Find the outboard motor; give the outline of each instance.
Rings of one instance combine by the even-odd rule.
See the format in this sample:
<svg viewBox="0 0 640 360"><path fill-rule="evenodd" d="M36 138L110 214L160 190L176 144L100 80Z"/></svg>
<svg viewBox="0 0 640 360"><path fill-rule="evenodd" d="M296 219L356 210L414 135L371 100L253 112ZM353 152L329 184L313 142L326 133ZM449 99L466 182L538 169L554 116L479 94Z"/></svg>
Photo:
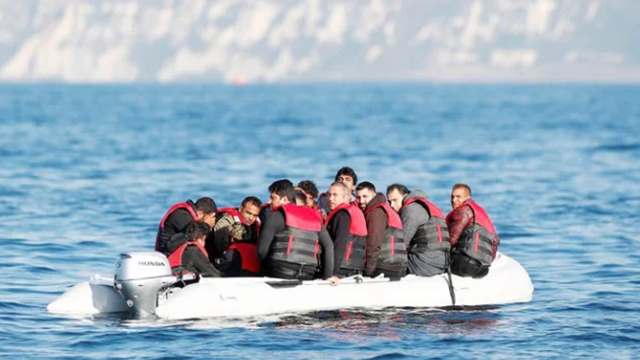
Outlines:
<svg viewBox="0 0 640 360"><path fill-rule="evenodd" d="M158 252L133 252L131 253L121 254L117 264L116 274L114 280L114 286L123 297L127 305L136 316L142 317L150 315L154 313L157 306L158 295L159 291L173 284L177 281L176 277L172 275L171 269L167 257Z"/></svg>

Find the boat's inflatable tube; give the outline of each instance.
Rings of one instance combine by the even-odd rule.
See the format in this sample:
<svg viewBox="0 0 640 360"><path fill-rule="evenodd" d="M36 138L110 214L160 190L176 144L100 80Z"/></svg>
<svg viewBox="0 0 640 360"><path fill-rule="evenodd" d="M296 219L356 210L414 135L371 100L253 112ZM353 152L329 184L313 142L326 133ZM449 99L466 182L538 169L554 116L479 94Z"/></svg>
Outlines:
<svg viewBox="0 0 640 360"><path fill-rule="evenodd" d="M67 290L64 294L49 304L47 307L48 312L58 314L84 316L128 311L129 308L120 293L116 291L113 285L98 279L93 279L88 282L83 282L76 285Z"/></svg>
<svg viewBox="0 0 640 360"><path fill-rule="evenodd" d="M295 281L276 279L261 279L243 278L231 279L208 278L182 289L174 289L164 300L160 298L156 313L158 317L166 319L185 319L223 316L232 317L240 317L279 313L302 312L360 307L365 308L406 307L446 307L452 305L446 274L429 277L420 277L409 275L398 281L390 281L386 278L346 278L337 286L331 286L325 281L319 280L302 282L299 286ZM464 278L456 276L452 277L457 306L495 305L530 301L533 293L533 286L527 273L521 265L514 260L504 255L499 255L495 260L488 275L481 279Z"/></svg>
<svg viewBox="0 0 640 360"><path fill-rule="evenodd" d="M452 305L447 275L428 277L407 276L398 281L391 281L386 278L365 278L355 277L344 279L336 286L331 286L326 280L300 281L269 278L202 278L199 282L182 287L161 288L151 301L157 304L155 315L161 318L174 320L215 317L244 317L271 314L354 308L417 307L447 307ZM496 305L531 301L533 286L527 272L518 262L503 254L498 254L486 276L480 279L464 278L453 275L452 280L457 306ZM87 315L130 310L120 291L107 284L82 283L73 287L47 307L49 312L72 315Z"/></svg>

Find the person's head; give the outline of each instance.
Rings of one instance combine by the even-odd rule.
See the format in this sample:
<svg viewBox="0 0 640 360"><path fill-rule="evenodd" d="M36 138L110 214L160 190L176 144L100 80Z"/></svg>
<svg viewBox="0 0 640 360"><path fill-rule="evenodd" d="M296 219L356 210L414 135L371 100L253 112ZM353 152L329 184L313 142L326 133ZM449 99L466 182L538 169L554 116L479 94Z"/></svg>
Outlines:
<svg viewBox="0 0 640 360"><path fill-rule="evenodd" d="M334 182L338 182L342 183L346 185L349 193L352 193L357 183L357 176L355 172L352 168L348 167L341 167L335 175Z"/></svg>
<svg viewBox="0 0 640 360"><path fill-rule="evenodd" d="M210 227L207 223L194 221L188 225L186 229L185 234L188 240L198 242L204 246L205 240L207 236L210 231Z"/></svg>
<svg viewBox="0 0 640 360"><path fill-rule="evenodd" d="M328 201L329 209L332 210L344 203L348 203L351 198L351 193L348 187L343 183L339 182L335 182L331 184L328 193Z"/></svg>
<svg viewBox="0 0 640 360"><path fill-rule="evenodd" d="M215 216L217 209L216 203L212 198L206 197L202 197L195 202L195 205L197 221L203 222L212 227L215 223Z"/></svg>
<svg viewBox="0 0 640 360"><path fill-rule="evenodd" d="M360 208L364 210L369 203L376 195L376 188L371 182L365 181L358 184L355 190L356 192L356 200Z"/></svg>
<svg viewBox="0 0 640 360"><path fill-rule="evenodd" d="M470 198L472 194L471 189L467 184L462 183L458 183L453 185L451 195L451 203L452 209L454 209L461 205L465 201Z"/></svg>
<svg viewBox="0 0 640 360"><path fill-rule="evenodd" d="M271 206L275 208L288 203L293 203L295 200L295 193L293 185L291 181L287 179L282 179L274 182L269 186L268 190L270 193L270 198Z"/></svg>
<svg viewBox="0 0 640 360"><path fill-rule="evenodd" d="M386 193L388 201L391 207L397 212L402 208L403 201L406 196L409 192L409 189L404 185L395 183L388 186Z"/></svg>
<svg viewBox="0 0 640 360"><path fill-rule="evenodd" d="M300 189L296 189L295 192L295 204L299 206L307 206L307 195Z"/></svg>
<svg viewBox="0 0 640 360"><path fill-rule="evenodd" d="M298 183L297 186L300 190L304 192L306 196L306 206L311 207L315 207L317 203L316 198L317 200L319 192L314 182L310 180L303 180Z"/></svg>
<svg viewBox="0 0 640 360"><path fill-rule="evenodd" d="M242 202L239 211L249 225L253 224L258 216L260 212L260 208L262 204L258 198L254 196L247 196Z"/></svg>

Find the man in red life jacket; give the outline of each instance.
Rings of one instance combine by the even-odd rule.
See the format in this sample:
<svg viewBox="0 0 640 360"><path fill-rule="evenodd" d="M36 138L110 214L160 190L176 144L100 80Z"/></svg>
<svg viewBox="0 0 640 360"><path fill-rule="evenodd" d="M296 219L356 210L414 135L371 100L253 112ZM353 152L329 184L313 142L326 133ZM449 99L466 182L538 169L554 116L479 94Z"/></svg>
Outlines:
<svg viewBox="0 0 640 360"><path fill-rule="evenodd" d="M455 184L452 189L451 198L452 211L446 217L450 235L450 241L453 248L451 269L453 273L462 276L468 276L476 278L485 276L488 272L490 266L496 255L500 240L491 220L483 208L471 198L471 188L465 184Z"/></svg>
<svg viewBox="0 0 640 360"><path fill-rule="evenodd" d="M358 206L351 202L351 194L348 187L344 184L339 182L335 182L329 188L328 197L329 213L326 220L327 231L333 240L335 252L335 264L334 275L341 277L346 277L362 273L364 271L365 253L367 230L366 221L364 215Z"/></svg>
<svg viewBox="0 0 640 360"><path fill-rule="evenodd" d="M406 246L403 240L402 222L398 214L390 207L384 194L376 192L375 186L370 182L366 181L358 184L356 188L356 201L365 214L368 235L366 245L365 275L374 277L382 273L387 277L395 279L403 277L407 270L407 257Z"/></svg>
<svg viewBox="0 0 640 360"><path fill-rule="evenodd" d="M398 211L401 217L404 229L404 238L407 245L408 257L408 273L420 276L431 276L443 273L448 269L450 250L449 236L443 213L436 205L426 198L425 194L419 190L409 191L406 186L399 184L392 184L387 189L387 196L391 207Z"/></svg>
<svg viewBox="0 0 640 360"><path fill-rule="evenodd" d="M205 248L205 239L210 230L209 225L202 222L191 222L184 233L178 233L172 236L166 245L169 252L168 257L173 273L177 275L186 272L195 273L205 277L217 277L221 276L220 272L210 263L207 252Z"/></svg>
<svg viewBox="0 0 640 360"><path fill-rule="evenodd" d="M308 207L294 204L295 198L293 184L281 181L276 181L268 188L271 192L270 197L272 204L277 204L269 214L260 231L258 254L263 263L264 272L268 276L288 279L311 280L321 271L322 277L330 280L334 285L337 279L332 278L334 257L331 239L322 225L322 219L316 211Z"/></svg>
<svg viewBox="0 0 640 360"><path fill-rule="evenodd" d="M217 208L214 200L208 197L202 197L194 203L190 200L180 203L175 204L165 213L160 222L156 239L155 250L167 255L169 254L167 247L167 243L171 237L177 233L184 232L189 223L194 221L199 222L203 222L207 224L211 227L215 224L215 215Z"/></svg>
<svg viewBox="0 0 640 360"><path fill-rule="evenodd" d="M352 168L348 167L341 167L337 172L334 178L334 182L342 183L347 187L349 196L349 202L355 201L354 191L358 180L356 172ZM318 204L321 210L327 215L330 211L328 203L328 193L321 193L318 199Z"/></svg>
<svg viewBox="0 0 640 360"><path fill-rule="evenodd" d="M219 218L216 222L212 233L207 238L207 248L211 260L223 271L225 276L257 276L260 272L260 263L257 253L257 242L260 223L258 217L262 203L257 197L249 196L242 200L240 208L222 208L218 210Z"/></svg>

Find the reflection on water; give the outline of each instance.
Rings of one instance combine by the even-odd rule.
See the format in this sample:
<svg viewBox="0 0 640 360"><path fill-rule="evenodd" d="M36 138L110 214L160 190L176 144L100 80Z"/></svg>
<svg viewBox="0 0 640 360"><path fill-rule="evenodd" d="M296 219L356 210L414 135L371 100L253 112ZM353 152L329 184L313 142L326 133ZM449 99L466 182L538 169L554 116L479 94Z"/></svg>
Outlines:
<svg viewBox="0 0 640 360"><path fill-rule="evenodd" d="M501 315L497 306L481 306L477 307L435 308L422 309L408 308L365 309L361 308L308 312L303 314L279 314L240 318L217 318L182 320L165 320L152 316L147 318L139 319L128 313L101 314L87 317L63 317L69 324L102 327L153 328L172 327L182 329L212 329L235 328L251 329L316 330L330 331L327 336L333 336L337 339L346 340L362 337L376 337L390 340L399 339L407 330L435 335L468 335L481 334L491 328L500 326Z"/></svg>
<svg viewBox="0 0 640 360"><path fill-rule="evenodd" d="M485 333L487 329L500 325L500 313L496 311L498 307L482 306L484 307L461 307L448 311L444 309L386 308L381 310L359 309L346 309L334 311L317 311L304 314L288 315L271 322L263 322L260 326L272 326L277 328L314 329L334 330L334 335L344 340L346 338L356 339L360 337L378 337L390 340L399 339L409 330L438 335L471 335Z"/></svg>

